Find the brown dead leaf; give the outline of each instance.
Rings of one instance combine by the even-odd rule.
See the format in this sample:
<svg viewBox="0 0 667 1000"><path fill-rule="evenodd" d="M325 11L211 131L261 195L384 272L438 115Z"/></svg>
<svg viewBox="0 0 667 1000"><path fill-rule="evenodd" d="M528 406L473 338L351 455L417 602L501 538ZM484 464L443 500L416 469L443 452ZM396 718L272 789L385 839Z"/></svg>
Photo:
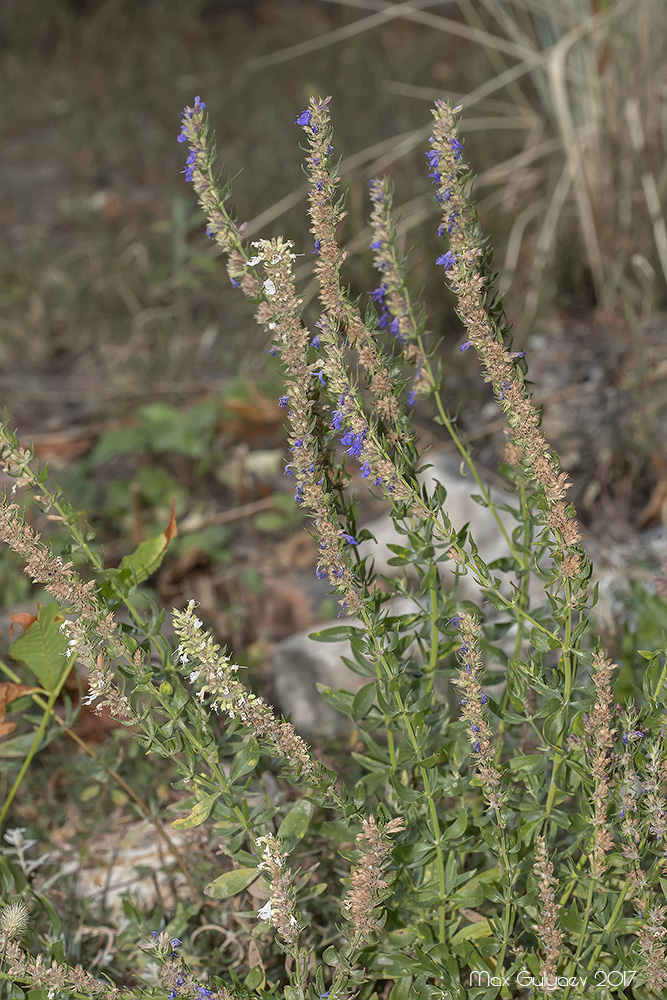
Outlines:
<svg viewBox="0 0 667 1000"><path fill-rule="evenodd" d="M20 625L24 632L37 620L37 614L33 615L27 612L14 612L11 617L9 633L10 637L10 640L13 640L14 634L14 625Z"/></svg>
<svg viewBox="0 0 667 1000"><path fill-rule="evenodd" d="M75 430L70 432L64 431L57 433L41 436L33 440L33 447L35 455L42 461L50 461L59 460L66 462L89 452L95 443L95 437L88 431Z"/></svg>
<svg viewBox="0 0 667 1000"><path fill-rule="evenodd" d="M5 722L6 708L9 703L23 696L41 689L25 685L6 682L0 683L0 739L15 730L16 722Z"/></svg>
<svg viewBox="0 0 667 1000"><path fill-rule="evenodd" d="M172 502L169 522L164 532L165 539L167 544L175 538L178 534L178 529L175 516L175 508L177 497L175 496Z"/></svg>

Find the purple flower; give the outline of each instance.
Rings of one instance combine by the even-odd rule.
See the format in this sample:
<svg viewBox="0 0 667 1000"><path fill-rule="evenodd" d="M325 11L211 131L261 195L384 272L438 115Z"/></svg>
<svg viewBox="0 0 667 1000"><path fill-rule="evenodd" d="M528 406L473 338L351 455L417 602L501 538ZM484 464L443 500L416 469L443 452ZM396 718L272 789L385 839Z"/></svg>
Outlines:
<svg viewBox="0 0 667 1000"><path fill-rule="evenodd" d="M203 987L197 987L198 992L198 996L197 1000L207 1000L205 999L213 996L213 992Z"/></svg>
<svg viewBox="0 0 667 1000"><path fill-rule="evenodd" d="M471 342L470 341L466 341L461 344L460 348L460 352L462 352L466 351L470 348L471 344Z"/></svg>
<svg viewBox="0 0 667 1000"><path fill-rule="evenodd" d="M370 294L372 301L381 303L387 290L387 285L383 282L379 287L372 291Z"/></svg>
<svg viewBox="0 0 667 1000"><path fill-rule="evenodd" d="M408 393L407 400L408 405L413 406L416 400L416 391L413 389Z"/></svg>
<svg viewBox="0 0 667 1000"><path fill-rule="evenodd" d="M439 165L439 153L435 150L430 150L425 153L430 167L435 168Z"/></svg>
<svg viewBox="0 0 667 1000"><path fill-rule="evenodd" d="M282 408L286 408L288 404L289 400L289 396L285 395L284 395L279 398L278 402L280 407Z"/></svg>
<svg viewBox="0 0 667 1000"><path fill-rule="evenodd" d="M325 578L326 574L326 572L318 566L315 571L317 578L321 580Z"/></svg>
<svg viewBox="0 0 667 1000"><path fill-rule="evenodd" d="M463 144L454 137L451 141L451 147L456 161L460 160L463 149Z"/></svg>
<svg viewBox="0 0 667 1000"><path fill-rule="evenodd" d="M342 422L344 415L340 409L336 409L333 414L333 418L330 427L337 431L340 431Z"/></svg>
<svg viewBox="0 0 667 1000"><path fill-rule="evenodd" d="M302 504L304 499L303 490L303 486L299 485L296 490L294 496L295 502L298 504Z"/></svg>
<svg viewBox="0 0 667 1000"><path fill-rule="evenodd" d="M360 433L355 433L351 430L348 430L341 438L341 443L349 449L347 453L358 459L359 458L363 449L364 440L366 435L366 429Z"/></svg>
<svg viewBox="0 0 667 1000"><path fill-rule="evenodd" d="M313 253L315 254L319 254L321 249L321 243L319 239L315 239L314 244L314 248Z"/></svg>
<svg viewBox="0 0 667 1000"><path fill-rule="evenodd" d="M382 477L378 475L374 481L374 485L378 486L382 484Z"/></svg>
<svg viewBox="0 0 667 1000"><path fill-rule="evenodd" d="M447 270L451 268L456 261L456 257L452 253L450 249L446 253L440 256L436 260L436 265L442 266Z"/></svg>
<svg viewBox="0 0 667 1000"><path fill-rule="evenodd" d="M309 125L312 117L312 113L310 109L307 109L299 115L299 116L294 123L301 126L305 126Z"/></svg>
<svg viewBox="0 0 667 1000"><path fill-rule="evenodd" d="M371 470L370 465L367 459L363 464L361 468L361 474L362 478L367 478L370 474Z"/></svg>
<svg viewBox="0 0 667 1000"><path fill-rule="evenodd" d="M382 244L380 240L376 240L370 244L370 249L375 250L380 248Z"/></svg>
<svg viewBox="0 0 667 1000"><path fill-rule="evenodd" d="M315 334L312 339L311 341L311 345L316 348L320 347L321 343L319 335Z"/></svg>
<svg viewBox="0 0 667 1000"><path fill-rule="evenodd" d="M347 541L351 545L355 546L358 545L358 541L351 535L343 532L342 535L343 539Z"/></svg>
<svg viewBox="0 0 667 1000"><path fill-rule="evenodd" d="M323 374L322 371L317 371L316 374L318 379L320 383L323 387L326 387L326 382Z"/></svg>
<svg viewBox="0 0 667 1000"><path fill-rule="evenodd" d="M233 287L237 288L241 286L241 282L240 280L236 280L233 276L230 276L230 281Z"/></svg>

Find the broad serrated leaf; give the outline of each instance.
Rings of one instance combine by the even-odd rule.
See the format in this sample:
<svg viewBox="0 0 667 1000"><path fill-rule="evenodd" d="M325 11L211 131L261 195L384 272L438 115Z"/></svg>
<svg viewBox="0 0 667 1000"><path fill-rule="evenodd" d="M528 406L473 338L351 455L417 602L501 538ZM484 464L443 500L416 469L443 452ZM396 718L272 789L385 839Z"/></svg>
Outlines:
<svg viewBox="0 0 667 1000"><path fill-rule="evenodd" d="M52 603L39 608L36 618L27 628L23 635L14 641L9 648L10 654L14 659L25 663L38 680L42 688L49 692L54 691L62 681L63 673L69 673L70 665L65 654L67 650L67 638L60 630L60 625L64 620L57 603Z"/></svg>

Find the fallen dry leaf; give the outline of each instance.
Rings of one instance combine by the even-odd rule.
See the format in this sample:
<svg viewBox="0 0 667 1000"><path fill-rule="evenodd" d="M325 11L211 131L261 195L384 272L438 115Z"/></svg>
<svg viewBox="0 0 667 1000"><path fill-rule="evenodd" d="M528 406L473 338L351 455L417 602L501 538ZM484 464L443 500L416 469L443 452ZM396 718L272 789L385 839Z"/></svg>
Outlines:
<svg viewBox="0 0 667 1000"><path fill-rule="evenodd" d="M6 708L9 703L25 695L40 690L39 688L8 682L0 683L0 739L15 730L16 722L5 722Z"/></svg>
<svg viewBox="0 0 667 1000"><path fill-rule="evenodd" d="M24 632L37 620L37 614L31 614L27 612L14 612L11 617L9 633L10 637L10 640L13 640L14 634L14 625L20 625Z"/></svg>

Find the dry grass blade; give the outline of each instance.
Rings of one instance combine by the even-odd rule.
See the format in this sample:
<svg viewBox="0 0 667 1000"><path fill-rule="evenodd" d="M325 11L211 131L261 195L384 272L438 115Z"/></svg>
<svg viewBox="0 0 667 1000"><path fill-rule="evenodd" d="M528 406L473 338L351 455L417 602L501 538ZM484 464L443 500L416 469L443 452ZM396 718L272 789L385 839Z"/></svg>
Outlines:
<svg viewBox="0 0 667 1000"><path fill-rule="evenodd" d="M502 52L520 59L525 57L532 49L491 34L479 26L475 26L438 15L424 12L421 8L432 5L418 2L398 4L389 3L382 0L325 0L325 2L358 8L378 11L387 19L398 17L452 35L466 39L497 52ZM372 20L371 16L360 23Z"/></svg>
<svg viewBox="0 0 667 1000"><path fill-rule="evenodd" d="M414 11L420 7L433 6L441 0L414 0L414 2L397 5L388 5L388 9L384 10L380 13L362 19L350 25L321 34L309 40L249 61L247 65L250 71L255 71L300 57L353 37L387 22L404 16L404 10Z"/></svg>
<svg viewBox="0 0 667 1000"><path fill-rule="evenodd" d="M665 280L667 281L667 229L662 209L657 185L653 174L649 171L644 171L641 176L642 187L653 231L656 248ZM629 137L635 153L639 155L644 150L645 138L640 113L639 104L636 99L629 98L625 105L625 115L628 126Z"/></svg>

